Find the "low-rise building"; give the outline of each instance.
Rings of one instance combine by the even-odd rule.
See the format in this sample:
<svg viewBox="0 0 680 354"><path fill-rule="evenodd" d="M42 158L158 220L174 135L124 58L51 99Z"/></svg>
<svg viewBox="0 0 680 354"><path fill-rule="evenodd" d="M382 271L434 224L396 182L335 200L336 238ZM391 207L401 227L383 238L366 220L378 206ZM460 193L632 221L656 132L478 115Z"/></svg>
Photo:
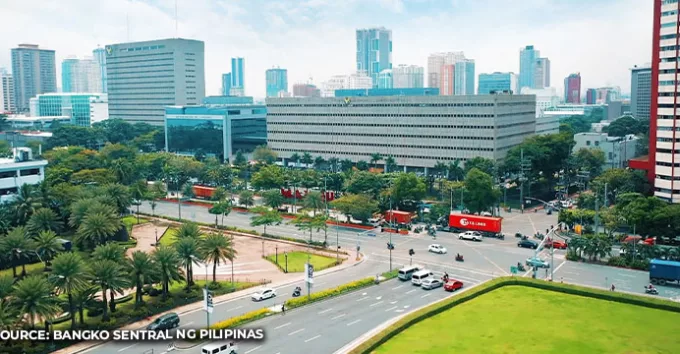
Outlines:
<svg viewBox="0 0 680 354"><path fill-rule="evenodd" d="M340 97L332 98L267 98L267 129L268 145L285 163L294 154L308 153L325 159L336 158L340 160L349 159L353 162L370 161L372 155L379 152L385 159L390 155L401 168L426 172L438 162L448 163L457 160L465 161L477 157L482 157L497 160L504 158L508 150L535 134L535 96L515 95L425 96Z"/></svg>
<svg viewBox="0 0 680 354"><path fill-rule="evenodd" d="M29 115L37 117L52 116L56 117L63 116L68 116L71 120L71 124L82 126L91 126L92 106L93 103L105 105L106 113L106 117L108 117L108 101L107 94L97 93L49 93L39 95L30 101L31 110ZM103 111L103 105L97 109L98 114L94 119L100 119Z"/></svg>
<svg viewBox="0 0 680 354"><path fill-rule="evenodd" d="M35 142L40 145L33 151L40 155L42 147L40 147L46 143L47 139L51 138L53 134L51 132L37 131L5 131L0 133L0 141L7 141L11 147L27 147L30 142Z"/></svg>
<svg viewBox="0 0 680 354"><path fill-rule="evenodd" d="M0 158L0 203L12 201L16 196L20 188L25 184L34 185L44 181L44 168L49 163L45 160L34 160L31 149L27 148L14 148L12 154L12 158Z"/></svg>
<svg viewBox="0 0 680 354"><path fill-rule="evenodd" d="M16 115L12 115L7 118L7 122L12 130L29 131L40 131L51 130L53 124L70 124L71 118L67 116L36 116Z"/></svg>
<svg viewBox="0 0 680 354"><path fill-rule="evenodd" d="M637 156L637 143L639 139L633 134L622 137L610 137L605 133L579 133L574 135L575 144L573 148L574 153L583 148L595 148L604 151L606 161L603 168L607 169L612 168L624 168L628 165L628 161Z"/></svg>

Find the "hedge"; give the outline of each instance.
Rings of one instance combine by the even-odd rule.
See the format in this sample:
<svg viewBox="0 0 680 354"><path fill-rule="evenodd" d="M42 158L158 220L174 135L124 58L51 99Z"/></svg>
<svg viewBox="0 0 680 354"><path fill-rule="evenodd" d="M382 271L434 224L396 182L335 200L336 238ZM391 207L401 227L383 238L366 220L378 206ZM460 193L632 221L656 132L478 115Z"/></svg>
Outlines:
<svg viewBox="0 0 680 354"><path fill-rule="evenodd" d="M510 285L524 286L574 295L634 305L680 313L680 304L666 300L585 287L576 285L557 283L528 278L504 277L488 281L470 291L461 293L452 297L426 307L406 316L352 350L349 354L367 354L372 352L390 339L418 322L436 315L451 308L502 287Z"/></svg>
<svg viewBox="0 0 680 354"><path fill-rule="evenodd" d="M332 297L337 296L372 285L375 281L373 276L341 285L337 287L310 294L309 299L307 296L303 296L287 300L285 303L286 308L292 309Z"/></svg>
<svg viewBox="0 0 680 354"><path fill-rule="evenodd" d="M220 330L225 329L234 328L245 324L254 321L261 319L268 316L273 313L270 309L266 308L252 311L245 314L222 321L216 323L210 326L210 329Z"/></svg>

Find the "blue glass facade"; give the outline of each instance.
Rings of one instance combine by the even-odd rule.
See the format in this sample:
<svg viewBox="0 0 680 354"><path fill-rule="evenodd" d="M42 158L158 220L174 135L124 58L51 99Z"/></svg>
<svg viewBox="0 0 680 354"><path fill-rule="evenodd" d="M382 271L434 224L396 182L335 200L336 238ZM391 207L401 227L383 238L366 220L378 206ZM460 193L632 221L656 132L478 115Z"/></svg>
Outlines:
<svg viewBox="0 0 680 354"><path fill-rule="evenodd" d="M467 59L465 60L455 62L454 75L454 95L473 95L475 86L475 64L474 60Z"/></svg>
<svg viewBox="0 0 680 354"><path fill-rule="evenodd" d="M101 77L102 87L102 93L108 93L107 86L108 84L106 68L106 52L104 48L98 48L93 51L93 56L99 65L99 69Z"/></svg>
<svg viewBox="0 0 680 354"><path fill-rule="evenodd" d="M250 104L252 105L254 101L253 97L247 96L231 96L225 95L227 96L208 96L203 99L203 105L225 105Z"/></svg>
<svg viewBox="0 0 680 354"><path fill-rule="evenodd" d="M378 88L381 89L392 89L393 87L393 74L392 70L388 69L387 69L380 72L378 80Z"/></svg>
<svg viewBox="0 0 680 354"><path fill-rule="evenodd" d="M519 85L519 91L524 87L534 88L534 81L536 62L540 55L539 51L534 49L534 45L528 45L520 51L520 62Z"/></svg>
<svg viewBox="0 0 680 354"><path fill-rule="evenodd" d="M74 74L73 70L78 61L77 59L66 59L62 61L62 92L73 92L73 88L71 84L75 81L73 80L72 75Z"/></svg>
<svg viewBox="0 0 680 354"><path fill-rule="evenodd" d="M102 95L84 94L46 94L37 96L38 111L38 115L42 117L59 116L67 116L71 118L71 124L82 126L90 126L90 118L91 114L90 103L90 98L99 99Z"/></svg>
<svg viewBox="0 0 680 354"><path fill-rule="evenodd" d="M232 67L231 76L231 87L237 89L244 90L244 58L237 57L239 58L231 58L231 69Z"/></svg>
<svg viewBox="0 0 680 354"><path fill-rule="evenodd" d="M278 97L280 92L288 92L287 70L279 68L274 68L266 70L266 97Z"/></svg>
<svg viewBox="0 0 680 354"><path fill-rule="evenodd" d="M504 91L515 91L516 89L515 84L516 80L513 73L506 73L496 72L491 74L480 74L478 84L478 91L477 93L481 95L490 94L493 92Z"/></svg>
<svg viewBox="0 0 680 354"><path fill-rule="evenodd" d="M222 75L222 95L224 96L228 96L230 95L231 87L231 73L227 73Z"/></svg>
<svg viewBox="0 0 680 354"><path fill-rule="evenodd" d="M343 89L335 90L335 97L349 97L372 96L438 96L440 92L438 88L399 88L383 89L377 88L379 89Z"/></svg>
<svg viewBox="0 0 680 354"><path fill-rule="evenodd" d="M356 30L356 43L357 47L356 60L357 65L356 67L358 71L366 71L368 75L372 78L374 87L378 86L380 72L387 69L392 69L392 31L387 29L382 28L360 29Z"/></svg>

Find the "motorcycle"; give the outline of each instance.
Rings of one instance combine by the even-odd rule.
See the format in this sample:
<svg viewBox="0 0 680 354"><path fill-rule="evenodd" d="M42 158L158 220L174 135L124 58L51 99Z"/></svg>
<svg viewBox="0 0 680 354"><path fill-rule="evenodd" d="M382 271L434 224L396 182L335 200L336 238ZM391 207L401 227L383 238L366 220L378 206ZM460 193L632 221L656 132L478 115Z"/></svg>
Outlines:
<svg viewBox="0 0 680 354"><path fill-rule="evenodd" d="M520 263L518 263L517 266L518 271L522 272L526 271L526 270L525 266Z"/></svg>
<svg viewBox="0 0 680 354"><path fill-rule="evenodd" d="M301 289L300 287L296 287L294 290L294 291L292 295L294 297L299 297L301 294Z"/></svg>
<svg viewBox="0 0 680 354"><path fill-rule="evenodd" d="M455 258L456 261L460 262L464 262L464 259L462 255L457 255Z"/></svg>
<svg viewBox="0 0 680 354"><path fill-rule="evenodd" d="M655 288L653 288L645 287L645 292L646 294L657 295L659 294L657 289Z"/></svg>

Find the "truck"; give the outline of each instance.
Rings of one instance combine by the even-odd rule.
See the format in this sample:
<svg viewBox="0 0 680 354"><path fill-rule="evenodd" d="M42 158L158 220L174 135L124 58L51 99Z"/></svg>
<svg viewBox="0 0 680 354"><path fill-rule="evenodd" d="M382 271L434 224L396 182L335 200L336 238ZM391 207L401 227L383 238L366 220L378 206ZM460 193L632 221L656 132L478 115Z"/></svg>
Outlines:
<svg viewBox="0 0 680 354"><path fill-rule="evenodd" d="M393 210L389 210L385 212L384 220L388 223L401 224L411 224L411 213L403 211Z"/></svg>
<svg viewBox="0 0 680 354"><path fill-rule="evenodd" d="M449 216L449 228L484 232L496 234L501 233L502 218L498 217L493 217L473 215L457 213L451 213Z"/></svg>
<svg viewBox="0 0 680 354"><path fill-rule="evenodd" d="M210 199L216 189L216 188L194 185L192 187L195 197L205 199Z"/></svg>
<svg viewBox="0 0 680 354"><path fill-rule="evenodd" d="M655 284L662 285L660 286L666 285L667 282L680 282L680 262L676 261L663 260L659 259L651 259L649 267L649 275L650 283Z"/></svg>

